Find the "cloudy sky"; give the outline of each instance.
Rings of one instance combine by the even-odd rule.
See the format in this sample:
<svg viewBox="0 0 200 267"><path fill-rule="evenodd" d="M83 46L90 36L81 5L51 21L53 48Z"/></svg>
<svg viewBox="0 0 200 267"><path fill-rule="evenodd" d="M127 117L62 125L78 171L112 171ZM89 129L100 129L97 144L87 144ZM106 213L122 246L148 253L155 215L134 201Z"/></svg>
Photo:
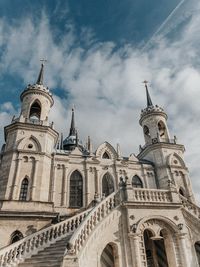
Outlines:
<svg viewBox="0 0 200 267"><path fill-rule="evenodd" d="M168 115L168 124L172 138L176 134L179 143L185 144L186 150L186 161L189 168L195 192L199 195L200 183L199 172L200 152L200 125L199 121L200 111L200 4L198 0L155 0L151 1L143 0L103 0L99 1L91 0L0 0L0 120L1 130L0 139L3 144L3 126L9 123L13 115L19 113L20 107L19 95L27 84L36 82L40 66L40 58L48 59L45 69L45 84L50 87L55 99L55 105L51 112L51 119L55 122L56 128L67 137L70 121L70 110L73 104L76 108L76 123L80 137L84 142L89 134L95 147L107 139L114 147L119 142L124 156L133 153L137 154L139 145L144 143L142 131L138 122L141 109L146 106L145 91L142 82L146 78L150 83L150 91L154 104L158 104L164 108Z"/></svg>

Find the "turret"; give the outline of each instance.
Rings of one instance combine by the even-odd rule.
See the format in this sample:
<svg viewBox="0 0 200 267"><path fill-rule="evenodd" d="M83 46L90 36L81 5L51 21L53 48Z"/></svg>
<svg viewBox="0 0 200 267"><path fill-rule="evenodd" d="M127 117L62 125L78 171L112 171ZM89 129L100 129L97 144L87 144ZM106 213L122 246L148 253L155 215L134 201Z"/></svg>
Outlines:
<svg viewBox="0 0 200 267"><path fill-rule="evenodd" d="M140 147L140 152L138 156L139 159L144 159L150 161L154 164L157 178L157 187L164 189L168 189L170 185L174 185L170 188L174 188L178 192L188 198L192 201L194 201L193 192L190 183L189 177L188 170L184 161L184 153L185 149L182 144L177 144L176 138L170 139L169 131L167 124L167 115L163 109L157 105L154 105L151 99L147 85L147 81L144 81L146 91L147 105L141 112L141 114L139 122L142 127L145 141L145 145L142 147Z"/></svg>
<svg viewBox="0 0 200 267"><path fill-rule="evenodd" d="M22 103L21 106L21 112L19 120L21 122L27 122L34 123L49 126L48 117L50 109L53 105L54 101L53 100L52 95L49 91L48 87L44 86L43 82L44 72L44 64L42 63L38 78L35 84L31 85L31 84L28 85L22 93L20 97Z"/></svg>
<svg viewBox="0 0 200 267"><path fill-rule="evenodd" d="M139 122L143 129L143 132L145 141L145 145L149 145L153 143L166 142L170 142L170 137L167 125L167 115L162 108L157 105L154 106L149 93L147 85L147 84L146 80L145 83L147 102L147 106L146 108L142 110L140 120Z"/></svg>

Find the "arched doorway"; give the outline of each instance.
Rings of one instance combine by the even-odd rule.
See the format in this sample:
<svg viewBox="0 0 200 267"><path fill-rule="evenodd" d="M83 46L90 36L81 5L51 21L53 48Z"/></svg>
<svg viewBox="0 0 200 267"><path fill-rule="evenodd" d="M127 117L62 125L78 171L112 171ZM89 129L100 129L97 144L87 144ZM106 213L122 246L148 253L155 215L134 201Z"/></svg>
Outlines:
<svg viewBox="0 0 200 267"><path fill-rule="evenodd" d="M107 173L103 176L102 181L102 194L106 197L112 193L114 192L114 184L112 176L108 173Z"/></svg>
<svg viewBox="0 0 200 267"><path fill-rule="evenodd" d="M119 267L119 261L117 245L113 243L108 243L102 252L100 258L100 267Z"/></svg>
<svg viewBox="0 0 200 267"><path fill-rule="evenodd" d="M195 243L195 249L197 258L198 266L200 266L200 242L199 241Z"/></svg>
<svg viewBox="0 0 200 267"><path fill-rule="evenodd" d="M147 229L144 232L144 239L146 255L147 263L147 267L169 267L168 262L165 247L163 235L161 230L160 235L161 236L154 237L151 231Z"/></svg>

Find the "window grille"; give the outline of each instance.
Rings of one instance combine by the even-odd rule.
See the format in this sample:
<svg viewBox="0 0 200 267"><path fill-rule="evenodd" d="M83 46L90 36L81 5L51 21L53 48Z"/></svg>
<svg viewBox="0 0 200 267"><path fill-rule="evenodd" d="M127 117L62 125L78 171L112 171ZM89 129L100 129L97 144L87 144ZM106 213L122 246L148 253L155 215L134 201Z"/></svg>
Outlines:
<svg viewBox="0 0 200 267"><path fill-rule="evenodd" d="M79 208L83 206L83 181L82 176L78 171L74 171L71 176L70 179L70 193L69 206L75 208Z"/></svg>
<svg viewBox="0 0 200 267"><path fill-rule="evenodd" d="M28 185L29 183L27 178L24 178L22 182L21 187L20 193L19 200L24 201L28 200L27 199L28 191Z"/></svg>

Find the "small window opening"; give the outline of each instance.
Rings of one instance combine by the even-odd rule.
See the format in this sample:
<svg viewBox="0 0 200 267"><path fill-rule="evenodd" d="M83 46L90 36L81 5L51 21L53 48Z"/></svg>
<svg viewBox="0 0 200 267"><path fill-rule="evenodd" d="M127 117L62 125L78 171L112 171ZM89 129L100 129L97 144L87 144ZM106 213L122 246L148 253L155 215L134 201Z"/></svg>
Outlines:
<svg viewBox="0 0 200 267"><path fill-rule="evenodd" d="M40 105L36 100L32 105L30 109L30 113L29 118L32 120L40 120L41 112L41 107Z"/></svg>
<svg viewBox="0 0 200 267"><path fill-rule="evenodd" d="M143 188L143 184L140 178L136 175L132 178L132 186L135 188Z"/></svg>
<svg viewBox="0 0 200 267"><path fill-rule="evenodd" d="M110 157L107 152L104 152L103 156L101 157L104 159L110 159Z"/></svg>
<svg viewBox="0 0 200 267"><path fill-rule="evenodd" d="M23 237L23 235L20 231L16 230L11 236L11 244L12 244L22 239Z"/></svg>

